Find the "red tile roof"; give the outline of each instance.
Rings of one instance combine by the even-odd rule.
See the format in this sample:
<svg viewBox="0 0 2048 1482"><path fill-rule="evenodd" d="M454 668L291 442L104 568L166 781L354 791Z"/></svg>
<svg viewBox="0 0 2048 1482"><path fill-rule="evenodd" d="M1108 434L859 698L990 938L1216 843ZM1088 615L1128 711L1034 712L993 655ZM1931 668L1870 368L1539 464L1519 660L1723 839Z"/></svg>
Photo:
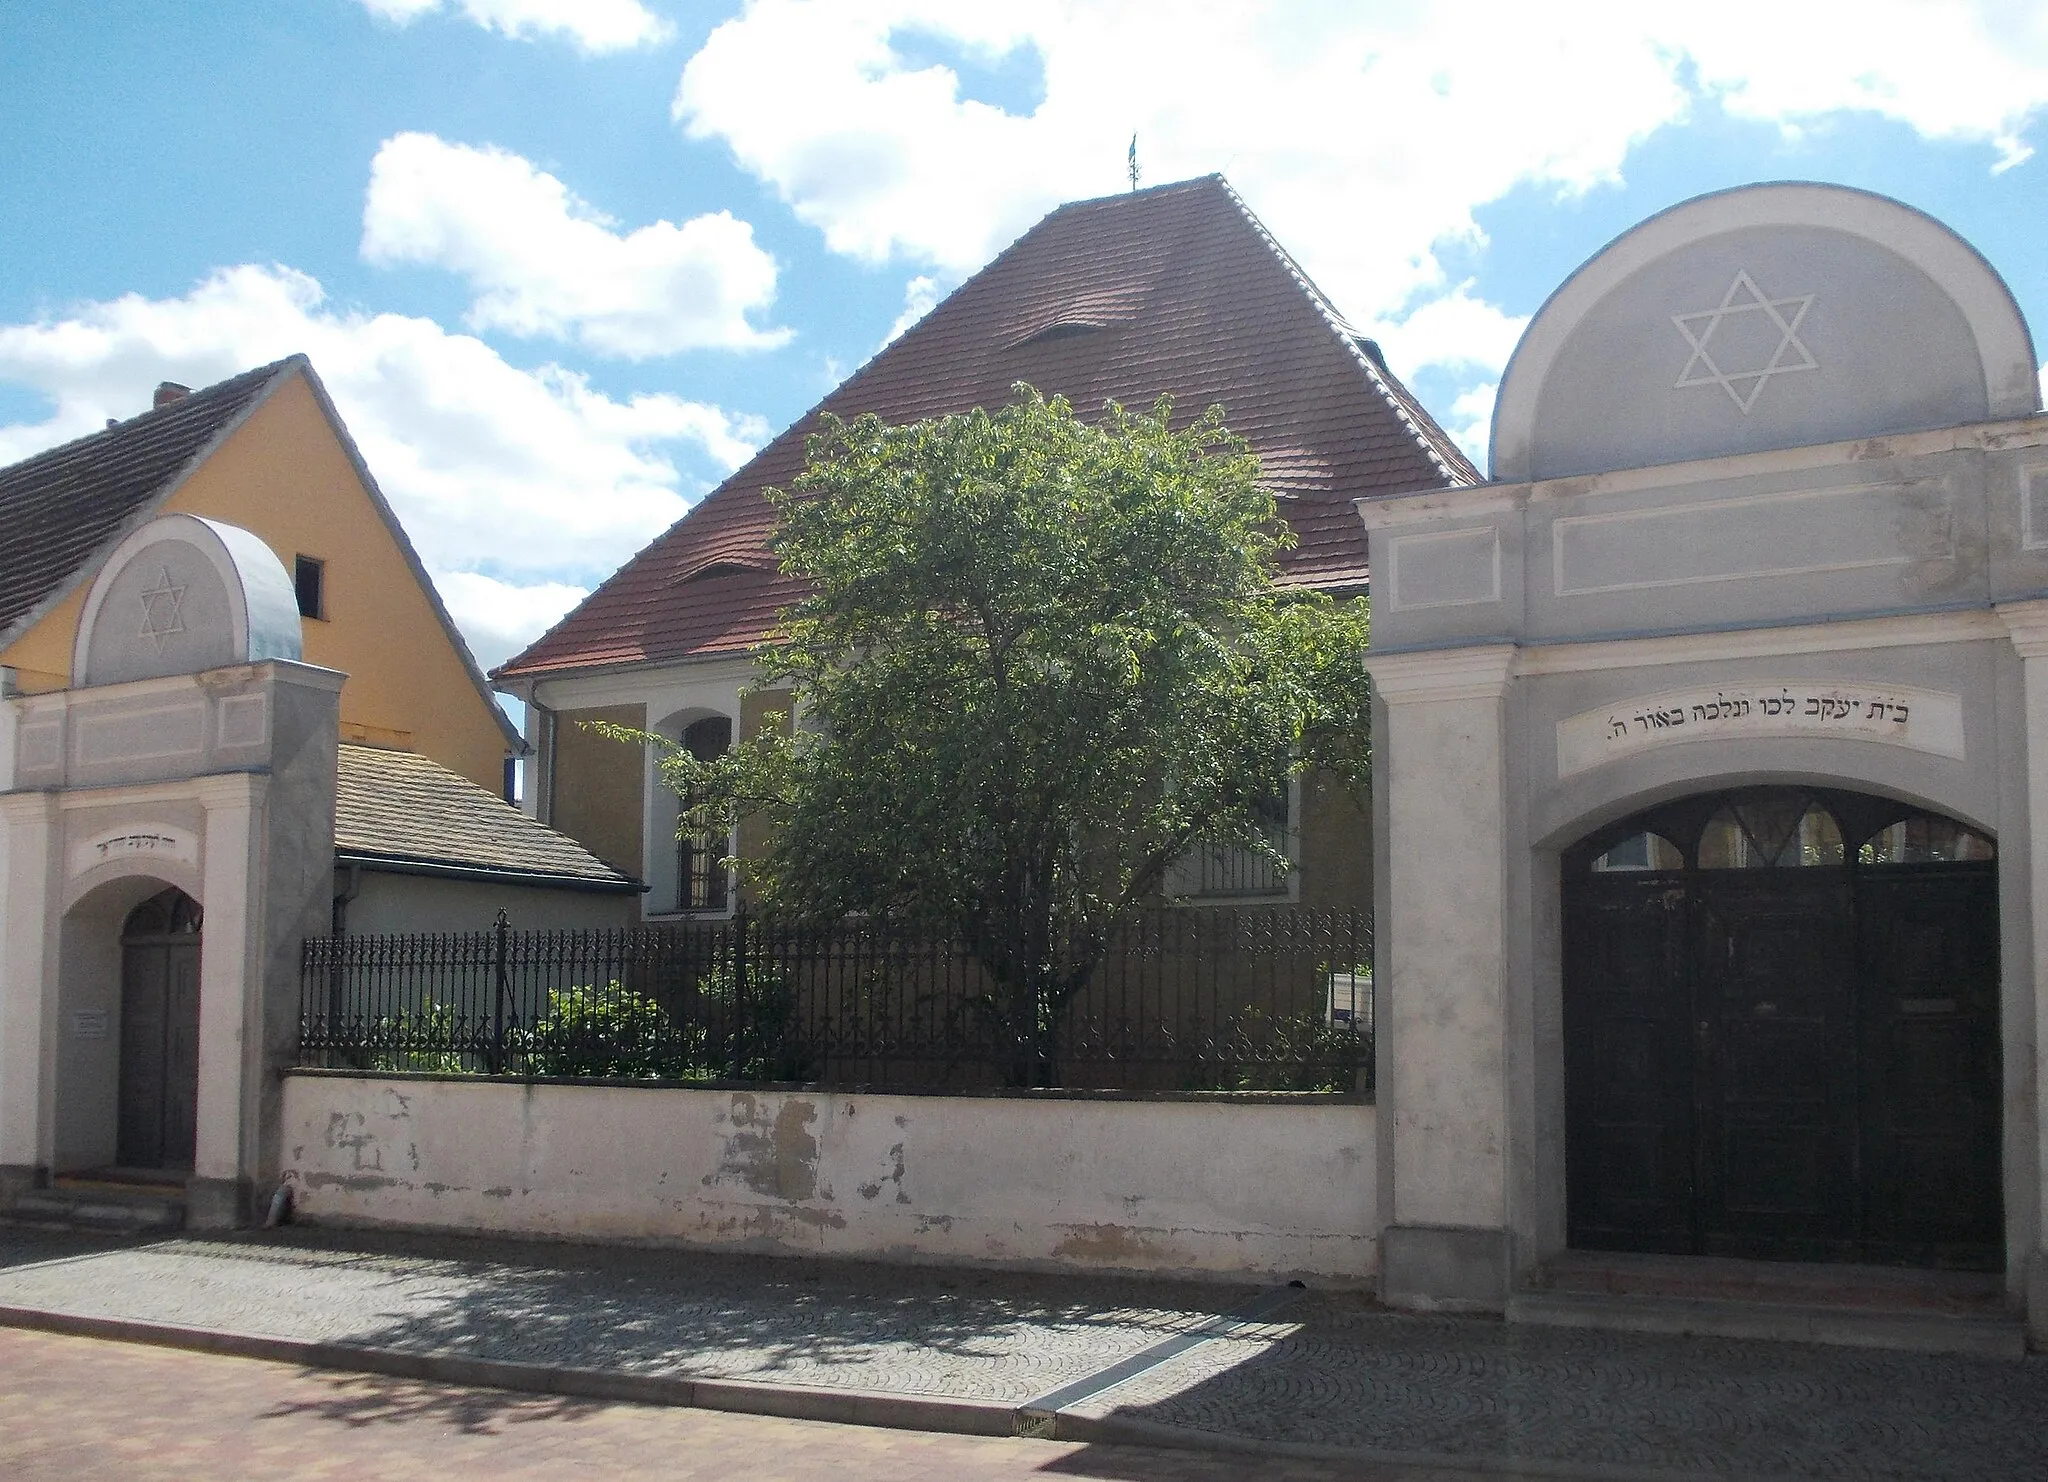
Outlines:
<svg viewBox="0 0 2048 1482"><path fill-rule="evenodd" d="M1350 504L1355 497L1480 482L1482 476L1338 315L1218 175L1067 206L1050 214L752 459L523 653L494 672L501 678L541 678L572 671L746 651L767 637L778 611L802 594L802 583L779 574L767 546L774 520L763 491L786 486L803 467L805 441L824 411L848 418L871 411L899 423L1005 403L1019 380L1067 397L1084 415L1110 398L1137 408L1169 393L1184 417L1220 401L1229 426L1249 441L1300 543L1283 564L1283 581L1329 588L1357 587L1367 578L1365 533Z"/></svg>

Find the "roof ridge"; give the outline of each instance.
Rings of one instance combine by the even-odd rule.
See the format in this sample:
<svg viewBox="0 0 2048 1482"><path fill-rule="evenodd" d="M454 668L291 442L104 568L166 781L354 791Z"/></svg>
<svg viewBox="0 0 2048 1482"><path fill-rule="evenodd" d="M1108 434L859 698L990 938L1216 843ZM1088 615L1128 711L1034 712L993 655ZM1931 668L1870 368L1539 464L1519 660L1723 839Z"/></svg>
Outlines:
<svg viewBox="0 0 2048 1482"><path fill-rule="evenodd" d="M263 377L277 373L292 361L304 362L308 359L302 351L273 362L242 371L158 406L151 406L127 418L111 420L106 426L38 451L7 465L0 465L0 475L12 473L47 459L54 459L73 452L98 439L107 439L136 427L147 419L171 413L189 414L195 401L213 398L237 382L259 383Z"/></svg>
<svg viewBox="0 0 2048 1482"><path fill-rule="evenodd" d="M66 470L102 462L120 466L120 439L127 438L146 454L163 430L182 418L198 422L200 434L175 463L162 468L148 484L109 503L106 520L80 519L75 507L69 511L70 529L104 524L100 538L59 568L54 561L38 570L31 541L19 548L28 557L10 573L0 571L13 615L0 622L0 647L10 644L40 621L102 564L123 539L148 520L248 419L292 373L310 372L310 364L301 352L243 372L103 429L0 469L0 500L33 506L37 496L64 491L77 474ZM105 449L89 448L94 439L109 439ZM178 445L175 437L165 439L174 455Z"/></svg>
<svg viewBox="0 0 2048 1482"><path fill-rule="evenodd" d="M1220 176L1215 177L1233 204L1313 304L1349 356L1424 453L1455 486L1484 482L1484 477L1412 395L1396 395L1389 378L1357 344L1362 335L1280 243L1232 186Z"/></svg>

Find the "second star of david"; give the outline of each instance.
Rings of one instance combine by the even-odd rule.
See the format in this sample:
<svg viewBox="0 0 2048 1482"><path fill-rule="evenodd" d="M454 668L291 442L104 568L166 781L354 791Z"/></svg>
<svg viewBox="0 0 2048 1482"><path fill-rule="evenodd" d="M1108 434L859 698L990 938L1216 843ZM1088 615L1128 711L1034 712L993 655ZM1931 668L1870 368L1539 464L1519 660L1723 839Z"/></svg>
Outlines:
<svg viewBox="0 0 2048 1482"><path fill-rule="evenodd" d="M1672 320L1693 351L1673 389L1707 385L1720 385L1743 414L1748 414L1766 382L1774 376L1819 368L1797 332L1816 296L1811 294L1771 299L1760 290L1746 270L1739 270L1717 308L1673 315ZM1759 367L1725 368L1716 357L1715 333L1732 318L1761 314L1778 339L1775 348Z"/></svg>
<svg viewBox="0 0 2048 1482"><path fill-rule="evenodd" d="M160 577L156 586L145 589L139 594L143 609L143 622L139 636L152 640L158 654L163 654L169 637L186 631L182 618L182 601L188 589L186 585L175 583L166 566L160 568Z"/></svg>

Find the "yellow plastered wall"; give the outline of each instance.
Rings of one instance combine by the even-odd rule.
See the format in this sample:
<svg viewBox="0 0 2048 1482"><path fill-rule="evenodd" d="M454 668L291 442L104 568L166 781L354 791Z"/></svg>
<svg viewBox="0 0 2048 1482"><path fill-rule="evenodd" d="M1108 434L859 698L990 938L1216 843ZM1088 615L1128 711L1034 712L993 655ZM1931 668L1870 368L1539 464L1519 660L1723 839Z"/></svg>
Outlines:
<svg viewBox="0 0 2048 1482"><path fill-rule="evenodd" d="M648 725L645 705L558 711L555 718L546 769L554 783L544 821L623 873L638 877L643 868L645 754L639 746L614 740L586 727L598 722L640 731Z"/></svg>
<svg viewBox="0 0 2048 1482"><path fill-rule="evenodd" d="M325 620L303 620L305 661L348 674L339 703L343 738L418 751L497 794L502 786L507 743L489 700L479 693L396 541L383 521L306 379L294 375L277 389L164 504L162 513L189 513L241 526L263 538L290 572L299 554L325 561ZM0 664L14 668L24 691L64 688L88 579L0 655Z"/></svg>

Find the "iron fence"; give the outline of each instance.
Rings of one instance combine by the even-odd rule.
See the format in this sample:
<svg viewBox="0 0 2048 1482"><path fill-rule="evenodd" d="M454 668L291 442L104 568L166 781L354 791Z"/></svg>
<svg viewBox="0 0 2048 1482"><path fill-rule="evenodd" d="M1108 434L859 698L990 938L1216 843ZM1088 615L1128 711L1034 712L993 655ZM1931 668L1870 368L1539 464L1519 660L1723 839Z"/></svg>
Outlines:
<svg viewBox="0 0 2048 1482"><path fill-rule="evenodd" d="M965 1090L1015 1085L1138 1090L1372 1092L1371 922L1367 913L1280 908L1162 908L1137 915L1109 943L1079 986L1063 996L1006 990L982 963L955 944L905 937L858 922L805 931L754 918L620 930L517 930L503 918L484 933L322 937L303 944L299 1063L366 1070Z"/></svg>

